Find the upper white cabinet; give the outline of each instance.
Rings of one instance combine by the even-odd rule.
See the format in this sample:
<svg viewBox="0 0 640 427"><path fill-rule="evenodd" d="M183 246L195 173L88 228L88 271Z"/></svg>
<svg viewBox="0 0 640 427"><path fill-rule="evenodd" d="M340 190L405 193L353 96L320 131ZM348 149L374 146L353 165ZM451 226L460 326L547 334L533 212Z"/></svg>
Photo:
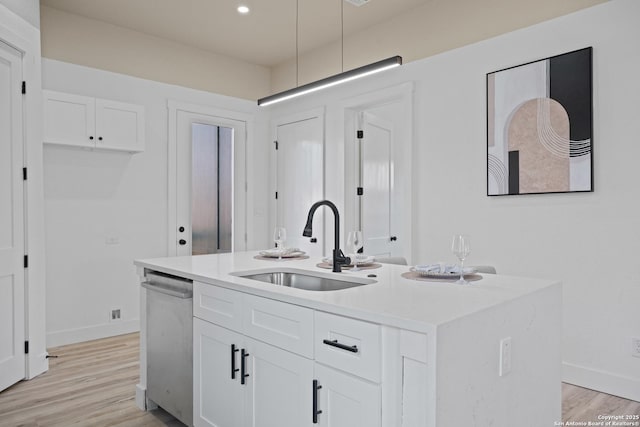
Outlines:
<svg viewBox="0 0 640 427"><path fill-rule="evenodd" d="M143 106L84 96L44 90L43 94L44 100L44 143L83 147L87 148L135 152L145 151L145 123Z"/></svg>

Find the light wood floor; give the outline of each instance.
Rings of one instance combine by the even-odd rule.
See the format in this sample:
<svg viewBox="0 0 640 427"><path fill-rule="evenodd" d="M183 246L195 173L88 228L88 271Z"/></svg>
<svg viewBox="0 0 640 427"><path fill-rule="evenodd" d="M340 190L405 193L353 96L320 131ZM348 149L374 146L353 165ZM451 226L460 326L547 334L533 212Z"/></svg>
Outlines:
<svg viewBox="0 0 640 427"><path fill-rule="evenodd" d="M0 393L0 427L96 427L117 426L124 427L157 426L184 427L183 425L161 409L145 413L135 406L134 395L138 376L139 338L137 333L49 349L49 353L59 357L50 359L50 368L48 372L30 381L21 382ZM597 415L631 415L640 414L640 403L563 383L563 421L597 421Z"/></svg>

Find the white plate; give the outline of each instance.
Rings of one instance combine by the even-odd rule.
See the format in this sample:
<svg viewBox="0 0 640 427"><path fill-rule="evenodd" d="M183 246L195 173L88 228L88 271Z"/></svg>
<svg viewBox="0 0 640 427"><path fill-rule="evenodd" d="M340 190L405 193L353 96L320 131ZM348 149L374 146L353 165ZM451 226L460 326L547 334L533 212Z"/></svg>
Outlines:
<svg viewBox="0 0 640 427"><path fill-rule="evenodd" d="M457 272L448 272L430 271L418 270L412 266L409 271L415 272L424 277L437 278L446 279L459 278L461 273ZM464 276L470 275L475 273L475 269L471 268L464 268Z"/></svg>
<svg viewBox="0 0 640 427"><path fill-rule="evenodd" d="M305 251L299 251L283 252L277 249L270 249L268 250L264 250L259 252L260 255L264 257L275 258L290 258L299 257L305 255Z"/></svg>
<svg viewBox="0 0 640 427"><path fill-rule="evenodd" d="M357 256L359 257L357 261L359 267L369 266L373 264L375 261L375 257L373 256L368 256L360 254ZM323 262L332 265L333 261L331 257L325 257L324 259L323 257ZM353 254L350 254L345 256L349 257L353 261L354 257ZM345 266L353 266L353 262Z"/></svg>

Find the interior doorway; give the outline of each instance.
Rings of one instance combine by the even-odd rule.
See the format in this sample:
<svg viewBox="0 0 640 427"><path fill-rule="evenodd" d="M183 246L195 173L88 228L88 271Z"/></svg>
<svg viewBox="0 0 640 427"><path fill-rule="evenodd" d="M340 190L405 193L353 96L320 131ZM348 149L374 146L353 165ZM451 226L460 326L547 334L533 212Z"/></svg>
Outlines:
<svg viewBox="0 0 640 427"><path fill-rule="evenodd" d="M168 251L170 256L203 255L245 250L247 242L246 223L247 184L246 179L246 150L247 124L245 120L235 118L232 113L216 111L206 107L174 103L170 103L169 156L169 232Z"/></svg>
<svg viewBox="0 0 640 427"><path fill-rule="evenodd" d="M24 162L23 113L23 104L21 92L22 76L22 53L0 41L0 391L25 378L26 371L25 326L25 259L24 188L23 172Z"/></svg>
<svg viewBox="0 0 640 427"><path fill-rule="evenodd" d="M412 156L412 84L408 83L370 93L345 101L345 128L345 231L362 230L365 254L383 257L405 257L410 263L412 250Z"/></svg>

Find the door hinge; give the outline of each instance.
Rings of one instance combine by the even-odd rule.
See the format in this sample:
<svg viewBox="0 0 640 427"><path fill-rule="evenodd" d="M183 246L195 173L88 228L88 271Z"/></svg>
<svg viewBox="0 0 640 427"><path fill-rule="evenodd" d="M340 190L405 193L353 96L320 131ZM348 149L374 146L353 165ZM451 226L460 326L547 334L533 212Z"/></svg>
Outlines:
<svg viewBox="0 0 640 427"><path fill-rule="evenodd" d="M22 85L21 92L22 94L26 94L26 81L22 81Z"/></svg>
<svg viewBox="0 0 640 427"><path fill-rule="evenodd" d="M27 169L25 166L23 169L23 180L25 180L26 182L27 178Z"/></svg>
<svg viewBox="0 0 640 427"><path fill-rule="evenodd" d="M275 199L278 199L278 193L276 190L275 195Z"/></svg>
<svg viewBox="0 0 640 427"><path fill-rule="evenodd" d="M277 150L279 149L279 145L278 141L273 141L275 145L275 149Z"/></svg>
<svg viewBox="0 0 640 427"><path fill-rule="evenodd" d="M28 255L24 255L24 268L28 268Z"/></svg>
<svg viewBox="0 0 640 427"><path fill-rule="evenodd" d="M364 136L363 130L357 130L357 137L358 139L362 139L364 137L363 134Z"/></svg>
<svg viewBox="0 0 640 427"><path fill-rule="evenodd" d="M29 341L25 341L24 344L24 352L25 354L29 354Z"/></svg>
<svg viewBox="0 0 640 427"><path fill-rule="evenodd" d="M357 187L357 194L358 196L362 196L364 193L363 187Z"/></svg>

